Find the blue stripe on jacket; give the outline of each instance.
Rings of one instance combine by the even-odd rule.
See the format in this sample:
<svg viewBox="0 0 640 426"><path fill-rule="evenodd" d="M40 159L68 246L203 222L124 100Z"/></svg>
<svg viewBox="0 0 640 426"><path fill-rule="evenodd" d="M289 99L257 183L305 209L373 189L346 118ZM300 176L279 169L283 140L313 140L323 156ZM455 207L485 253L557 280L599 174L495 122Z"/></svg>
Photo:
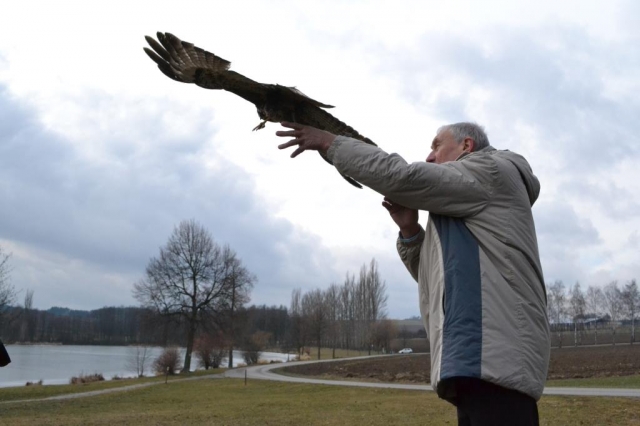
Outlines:
<svg viewBox="0 0 640 426"><path fill-rule="evenodd" d="M430 214L440 239L442 250L445 283L443 301L444 316L440 380L455 377L468 377L481 378L482 320L481 279L479 256L479 248L477 242L466 226L462 219Z"/></svg>

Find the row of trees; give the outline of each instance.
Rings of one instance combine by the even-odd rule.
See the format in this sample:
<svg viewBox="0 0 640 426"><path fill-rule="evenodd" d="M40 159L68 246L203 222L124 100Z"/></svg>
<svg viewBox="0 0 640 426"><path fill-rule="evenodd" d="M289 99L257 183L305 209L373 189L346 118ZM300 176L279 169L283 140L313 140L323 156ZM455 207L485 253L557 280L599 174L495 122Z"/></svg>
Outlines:
<svg viewBox="0 0 640 426"><path fill-rule="evenodd" d="M24 307L26 306L11 306L4 311L6 321L0 327L0 334L5 342L12 343L18 342L29 343L55 343L85 345L124 345L141 344L157 346L182 345L184 340L183 324L170 318L164 317L149 309L137 307L106 307L90 311L77 311L61 308L52 308L47 311Z"/></svg>
<svg viewBox="0 0 640 426"><path fill-rule="evenodd" d="M182 319L163 316L149 308L135 307L106 307L89 311L72 310L65 308L54 307L47 310L31 309L27 310L22 306L10 306L5 311L6 317L12 319L0 327L0 335L5 343L46 343L88 345L114 345L185 346L186 324ZM263 347L279 347L287 333L290 325L287 308L283 306L269 306L262 305L239 308L236 312L235 318L237 341L237 349L243 347L245 338L259 332L265 333L268 338ZM216 345L222 344L226 351L229 345L225 341L226 336L217 330L212 333L208 332L212 327L204 327L195 342L201 339L214 340Z"/></svg>
<svg viewBox="0 0 640 426"><path fill-rule="evenodd" d="M320 289L311 290L303 294L301 289L294 290L291 299L290 318L291 324L289 341L299 354L304 347L311 343L318 348L318 359L320 355L320 347L331 347L335 358L335 348L370 350L374 348L389 348L390 340L395 335L392 322L386 320L386 305L388 297L386 293L386 284L381 279L375 259L372 259L368 267L363 265L357 278L348 273L342 285L333 284L324 290Z"/></svg>
<svg viewBox="0 0 640 426"><path fill-rule="evenodd" d="M578 282L567 289L562 281L557 281L547 286L548 314L552 327L558 334L559 341L561 342L561 333L566 328L566 324L571 324L574 334L574 344L578 345L579 335L578 330L587 327L591 328L592 323L595 330L595 341L597 345L597 334L598 324L604 322L610 324L613 332L613 341L615 345L615 335L618 324L623 320L629 320L631 327L631 343L635 342L635 324L640 308L640 294L635 278L621 287L616 280L602 287L589 286L585 293Z"/></svg>

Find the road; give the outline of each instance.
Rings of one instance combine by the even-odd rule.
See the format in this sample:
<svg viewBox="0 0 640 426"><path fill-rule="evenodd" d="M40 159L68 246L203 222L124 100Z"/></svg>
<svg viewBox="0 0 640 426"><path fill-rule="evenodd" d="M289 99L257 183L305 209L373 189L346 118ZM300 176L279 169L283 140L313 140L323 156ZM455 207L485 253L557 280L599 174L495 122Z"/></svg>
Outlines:
<svg viewBox="0 0 640 426"><path fill-rule="evenodd" d="M266 365L247 367L230 370L225 373L225 377L236 378L244 378L246 373L247 379L254 380L270 380L287 382L332 385L345 386L379 388L412 390L425 391L433 391L432 385L421 385L407 384L329 380L300 377L285 376L272 371L287 365L275 363ZM614 397L621 397L640 398L640 389L604 388L586 388L564 387L548 387L544 389L544 395L583 396ZM343 359L331 360L298 362L294 365L299 365L322 362L345 361ZM359 359L371 358L369 357L360 357ZM382 355L385 356L394 356L392 355Z"/></svg>

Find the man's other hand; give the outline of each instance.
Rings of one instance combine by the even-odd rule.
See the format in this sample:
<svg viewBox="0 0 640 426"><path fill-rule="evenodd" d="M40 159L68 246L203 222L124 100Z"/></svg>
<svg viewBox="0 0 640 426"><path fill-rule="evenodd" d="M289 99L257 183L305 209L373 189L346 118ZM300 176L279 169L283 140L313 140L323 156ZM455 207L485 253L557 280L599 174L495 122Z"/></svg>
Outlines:
<svg viewBox="0 0 640 426"><path fill-rule="evenodd" d="M381 205L386 208L394 221L399 227L403 238L410 238L419 233L420 231L420 226L418 222L419 217L417 209L411 209L395 203L387 197L385 197Z"/></svg>

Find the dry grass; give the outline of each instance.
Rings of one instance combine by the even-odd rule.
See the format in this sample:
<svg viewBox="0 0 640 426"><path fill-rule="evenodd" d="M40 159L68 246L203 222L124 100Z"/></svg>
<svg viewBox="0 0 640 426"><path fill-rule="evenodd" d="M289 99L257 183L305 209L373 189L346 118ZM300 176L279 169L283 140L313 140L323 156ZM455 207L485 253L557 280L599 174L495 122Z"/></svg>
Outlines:
<svg viewBox="0 0 640 426"><path fill-rule="evenodd" d="M164 382L164 376L137 378L122 380L116 380L102 381L77 385L53 385L0 388L0 402L21 400L38 399L68 394L72 394L99 390L123 387L135 384L142 384L152 382ZM213 370L200 370L186 374L182 374L168 377L169 381L181 380L186 378L223 373L227 369L215 369Z"/></svg>
<svg viewBox="0 0 640 426"><path fill-rule="evenodd" d="M86 375L82 373L78 377L75 376L71 378L69 383L72 385L84 384L96 382L103 381L105 380L102 374L100 373L88 374Z"/></svg>
<svg viewBox="0 0 640 426"><path fill-rule="evenodd" d="M431 392L353 388L333 386L293 384L252 380L245 387L242 380L222 379L170 383L126 392L77 400L3 405L0 411L0 424L23 425L127 425L150 424L173 425L198 424L232 425L343 425L348 424L371 425L433 425L456 424L456 410ZM544 397L540 403L541 425L640 425L640 399L606 398Z"/></svg>

